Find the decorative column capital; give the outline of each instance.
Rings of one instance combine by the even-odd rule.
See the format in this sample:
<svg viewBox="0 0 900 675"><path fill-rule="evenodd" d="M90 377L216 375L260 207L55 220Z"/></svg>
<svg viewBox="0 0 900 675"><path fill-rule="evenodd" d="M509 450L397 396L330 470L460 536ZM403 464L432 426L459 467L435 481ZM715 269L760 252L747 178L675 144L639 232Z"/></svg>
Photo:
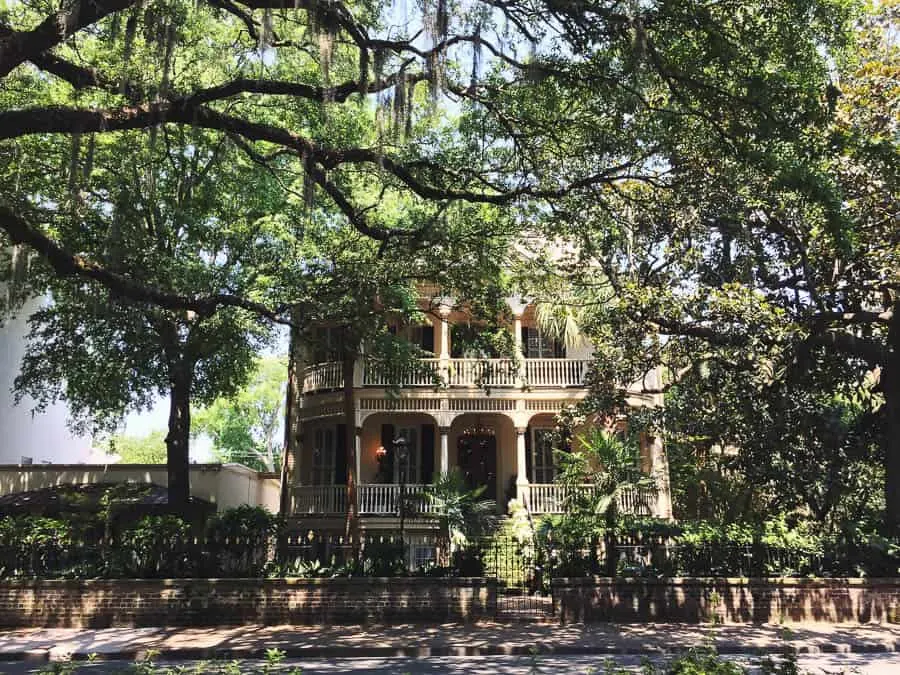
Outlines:
<svg viewBox="0 0 900 675"><path fill-rule="evenodd" d="M446 321L456 304L455 298L448 296L444 296L437 299L437 312L442 319Z"/></svg>
<svg viewBox="0 0 900 675"><path fill-rule="evenodd" d="M521 318L527 308L530 304L531 300L520 295L512 295L506 298L506 302L510 309L514 318L517 319Z"/></svg>

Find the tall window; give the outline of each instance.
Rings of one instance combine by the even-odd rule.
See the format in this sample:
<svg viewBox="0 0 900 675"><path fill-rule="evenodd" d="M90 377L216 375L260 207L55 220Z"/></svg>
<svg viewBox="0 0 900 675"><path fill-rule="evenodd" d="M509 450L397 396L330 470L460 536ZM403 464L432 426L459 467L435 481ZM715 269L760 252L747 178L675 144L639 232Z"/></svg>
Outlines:
<svg viewBox="0 0 900 675"><path fill-rule="evenodd" d="M420 482L421 465L421 449L419 441L419 431L417 427L398 427L396 431L397 437L401 437L405 439L407 443L406 461L401 464L399 456L394 463L394 482L400 483L401 473L401 469L403 472L404 483L416 483Z"/></svg>
<svg viewBox="0 0 900 675"><path fill-rule="evenodd" d="M312 457L312 485L334 485L335 471L335 429L326 427L316 429L313 435L314 439Z"/></svg>
<svg viewBox="0 0 900 675"><path fill-rule="evenodd" d="M532 483L552 483L555 478L555 469L553 453L553 430L549 428L532 428L532 435L531 451Z"/></svg>
<svg viewBox="0 0 900 675"><path fill-rule="evenodd" d="M554 339L541 333L539 329L534 327L523 327L523 347L526 358L561 358L565 357L565 348L561 343Z"/></svg>

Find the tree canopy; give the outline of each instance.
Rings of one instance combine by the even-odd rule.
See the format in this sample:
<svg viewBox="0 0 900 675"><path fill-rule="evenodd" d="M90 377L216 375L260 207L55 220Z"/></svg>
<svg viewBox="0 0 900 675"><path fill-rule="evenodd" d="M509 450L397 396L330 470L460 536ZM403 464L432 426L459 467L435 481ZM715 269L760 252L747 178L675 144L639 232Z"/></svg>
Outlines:
<svg viewBox="0 0 900 675"><path fill-rule="evenodd" d="M615 0L424 0L417 5L369 0L300 0L292 5L268 0L68 0L61 6L33 0L0 7L0 228L9 243L26 246L40 256L30 283L60 295L45 320L86 321L64 310L66 293L100 306L137 308L173 328L200 398L233 390L250 372L250 344L264 333L260 318L304 329L322 317L353 328L358 339L384 331L378 312L408 310L412 285L425 279L489 303L508 287L577 310L597 348L596 382L630 383L658 364L670 371L669 385L717 364L733 365L767 385L802 375L837 353L846 362L835 381L861 381L878 368L884 419L894 425L885 437L888 512L900 521L900 318L898 312L896 44L850 0L619 2ZM161 386L120 352L101 359L112 383L147 380L145 389ZM70 361L63 367L29 363L40 379L63 378L82 345L77 335L56 351ZM89 331L118 337L147 329L126 318ZM881 3L882 22L896 18L896 3ZM199 194L193 176L209 166ZM192 338L204 347L186 360Z"/></svg>

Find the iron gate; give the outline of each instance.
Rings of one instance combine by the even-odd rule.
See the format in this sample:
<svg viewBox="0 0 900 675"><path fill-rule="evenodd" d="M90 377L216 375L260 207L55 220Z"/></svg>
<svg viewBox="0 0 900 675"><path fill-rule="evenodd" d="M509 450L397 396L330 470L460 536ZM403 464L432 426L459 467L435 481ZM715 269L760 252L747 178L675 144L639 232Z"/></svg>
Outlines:
<svg viewBox="0 0 900 675"><path fill-rule="evenodd" d="M481 545L485 576L498 578L497 620L527 620L534 621L548 618L553 615L553 606L550 588L550 572L545 561L546 556L535 545L533 541L522 542L512 537L502 536L485 540Z"/></svg>

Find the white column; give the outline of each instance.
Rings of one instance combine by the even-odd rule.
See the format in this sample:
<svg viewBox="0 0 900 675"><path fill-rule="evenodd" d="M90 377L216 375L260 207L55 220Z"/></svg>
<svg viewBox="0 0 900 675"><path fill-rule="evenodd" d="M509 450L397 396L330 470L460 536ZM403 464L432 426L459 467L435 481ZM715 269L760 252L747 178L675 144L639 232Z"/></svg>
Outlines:
<svg viewBox="0 0 900 675"><path fill-rule="evenodd" d="M441 346L439 356L440 360L446 360L450 358L450 328L448 320L450 308L441 307L439 312L440 314L440 342Z"/></svg>
<svg viewBox="0 0 900 675"><path fill-rule="evenodd" d="M516 465L517 472L516 476L516 487L517 499L524 504L525 495L528 485L525 435L527 432L527 427L516 427L517 440Z"/></svg>
<svg viewBox="0 0 900 675"><path fill-rule="evenodd" d="M514 342L517 354L523 354L522 327L522 314L514 314Z"/></svg>
<svg viewBox="0 0 900 675"><path fill-rule="evenodd" d="M441 475L449 472L449 427L440 427L439 431L440 435L440 449L438 469Z"/></svg>
<svg viewBox="0 0 900 675"><path fill-rule="evenodd" d="M671 519L672 515L670 479L667 455L662 438L658 436L652 436L648 440L650 458L651 474L654 478L657 490L657 497L656 512L652 515L664 519Z"/></svg>
<svg viewBox="0 0 900 675"><path fill-rule="evenodd" d="M362 427L355 427L355 473L357 484L357 489L361 482L361 447Z"/></svg>

